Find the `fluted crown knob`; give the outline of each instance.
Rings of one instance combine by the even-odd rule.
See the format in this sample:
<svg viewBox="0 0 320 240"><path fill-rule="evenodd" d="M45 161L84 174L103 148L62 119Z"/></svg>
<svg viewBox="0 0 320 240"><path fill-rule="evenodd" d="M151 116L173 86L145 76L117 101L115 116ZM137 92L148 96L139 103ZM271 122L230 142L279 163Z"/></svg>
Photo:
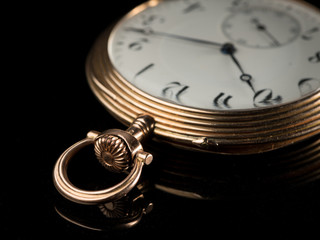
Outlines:
<svg viewBox="0 0 320 240"><path fill-rule="evenodd" d="M122 172L129 168L131 163L131 157L130 152L124 140L118 136L110 135L101 135L96 139L95 144L95 152L96 156L101 164L106 168L111 171L116 172Z"/></svg>

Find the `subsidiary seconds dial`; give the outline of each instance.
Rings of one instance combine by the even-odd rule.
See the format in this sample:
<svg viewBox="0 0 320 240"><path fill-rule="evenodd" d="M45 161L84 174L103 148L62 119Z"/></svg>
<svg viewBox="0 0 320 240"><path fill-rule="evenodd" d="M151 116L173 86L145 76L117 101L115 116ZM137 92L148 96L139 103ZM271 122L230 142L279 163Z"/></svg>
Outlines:
<svg viewBox="0 0 320 240"><path fill-rule="evenodd" d="M301 27L297 19L285 12L266 7L245 7L234 10L225 20L222 25L223 32L230 40L240 45L257 48L266 48L279 47L290 43L297 39L301 31Z"/></svg>

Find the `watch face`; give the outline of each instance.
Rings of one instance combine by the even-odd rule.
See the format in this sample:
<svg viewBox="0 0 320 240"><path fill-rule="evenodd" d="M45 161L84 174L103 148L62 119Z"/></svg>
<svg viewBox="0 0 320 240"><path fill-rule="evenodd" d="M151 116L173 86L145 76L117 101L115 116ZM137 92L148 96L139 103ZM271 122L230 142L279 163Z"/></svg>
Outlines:
<svg viewBox="0 0 320 240"><path fill-rule="evenodd" d="M152 1L139 7L130 13L114 27L108 42L108 50L111 62L118 73L134 86L153 97L184 106L195 108L217 110L225 110L254 109L276 106L298 100L320 90L320 14L318 10L300 1L278 0L177 0L175 1Z"/></svg>

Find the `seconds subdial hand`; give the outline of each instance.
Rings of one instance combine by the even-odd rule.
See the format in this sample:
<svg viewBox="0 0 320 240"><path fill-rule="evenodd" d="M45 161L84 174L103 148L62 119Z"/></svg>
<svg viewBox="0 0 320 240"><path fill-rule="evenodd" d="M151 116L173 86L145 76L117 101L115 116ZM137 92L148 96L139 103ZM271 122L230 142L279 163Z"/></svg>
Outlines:
<svg viewBox="0 0 320 240"><path fill-rule="evenodd" d="M250 21L256 25L257 30L262 32L265 33L266 36L271 40L273 45L275 46L279 46L281 45L280 43L272 33L271 35L271 32L267 29L266 25L262 24L258 18L254 18Z"/></svg>

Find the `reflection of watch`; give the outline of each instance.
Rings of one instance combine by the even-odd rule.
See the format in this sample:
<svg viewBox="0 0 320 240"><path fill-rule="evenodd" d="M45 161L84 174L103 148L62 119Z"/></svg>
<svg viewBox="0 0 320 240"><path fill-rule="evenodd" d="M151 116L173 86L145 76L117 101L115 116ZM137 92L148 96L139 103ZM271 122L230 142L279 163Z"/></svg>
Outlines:
<svg viewBox="0 0 320 240"><path fill-rule="evenodd" d="M95 94L108 110L122 122L128 125L141 114L150 116L141 118L133 124L127 132L115 130L109 131L104 135L91 134L88 138L65 152L59 160L55 171L56 185L64 195L73 200L74 195L83 196L70 190L70 182L61 175L65 175L64 168L71 156L78 148L95 141L98 159L113 170L127 169L132 162L151 161L151 156L143 151L141 146L136 140L148 135L149 130L154 130L153 136L157 139L183 148L220 153L245 154L268 151L294 143L320 133L320 73L319 69L320 57L320 11L300 1L290 0L264 0L260 1L240 0L218 1L214 0L166 1L157 1L153 0L140 5L129 13L112 28L100 37L88 58L87 65L87 74L90 85ZM78 202L91 202L85 199ZM117 167L109 167L115 163Z"/></svg>

